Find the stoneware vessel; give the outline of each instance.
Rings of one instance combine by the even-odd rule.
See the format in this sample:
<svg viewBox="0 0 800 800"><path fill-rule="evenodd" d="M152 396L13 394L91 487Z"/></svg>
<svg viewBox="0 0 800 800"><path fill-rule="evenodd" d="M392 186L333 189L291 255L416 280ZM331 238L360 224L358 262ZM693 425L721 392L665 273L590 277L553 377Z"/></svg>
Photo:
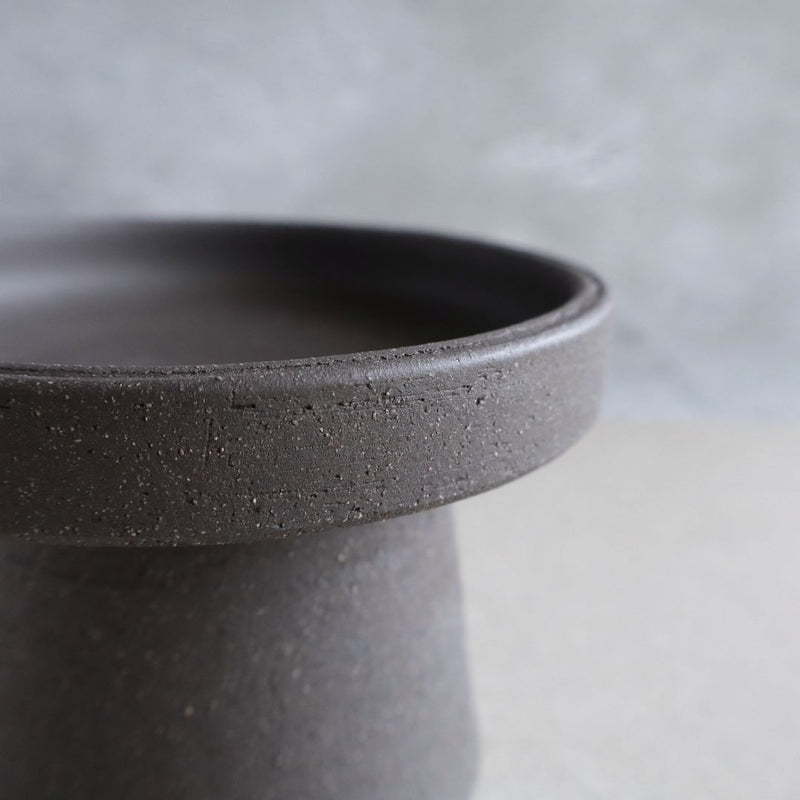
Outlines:
<svg viewBox="0 0 800 800"><path fill-rule="evenodd" d="M608 306L603 286L591 274L542 257L470 241L414 233L270 224L116 223L6 228L0 243L0 793L11 800L459 800L469 796L478 761L463 642L459 580L450 513L444 505L514 479L552 459L576 440L595 416L603 372ZM486 547L502 547L502 531L486 530Z"/></svg>

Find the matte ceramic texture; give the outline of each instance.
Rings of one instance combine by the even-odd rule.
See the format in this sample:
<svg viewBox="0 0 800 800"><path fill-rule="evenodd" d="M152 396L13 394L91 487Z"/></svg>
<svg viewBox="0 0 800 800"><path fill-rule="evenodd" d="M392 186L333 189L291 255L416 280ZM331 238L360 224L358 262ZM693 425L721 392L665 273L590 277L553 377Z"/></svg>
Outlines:
<svg viewBox="0 0 800 800"><path fill-rule="evenodd" d="M318 800L466 799L476 770L476 743L465 665L456 554L448 509L385 523L249 545L177 548L107 548L47 547L10 540L0 541L0 630L4 644L0 660L0 796L9 800Z"/></svg>
<svg viewBox="0 0 800 800"><path fill-rule="evenodd" d="M456 556L449 510L436 507L497 485L549 461L577 439L596 414L603 373L608 307L602 285L588 273L551 260L485 244L415 233L264 224L128 223L17 229L0 237L0 623L0 782L3 798L77 800L466 800L477 769L476 736L469 696Z"/></svg>
<svg viewBox="0 0 800 800"><path fill-rule="evenodd" d="M382 519L434 507L496 486L537 467L559 454L587 428L596 412L603 371L607 304L601 284L588 273L539 257L487 245L420 234L267 225L131 224L72 229L49 235L30 231L6 236L0 248L0 411L4 428L0 466L1 533L61 544L207 544L254 541Z"/></svg>

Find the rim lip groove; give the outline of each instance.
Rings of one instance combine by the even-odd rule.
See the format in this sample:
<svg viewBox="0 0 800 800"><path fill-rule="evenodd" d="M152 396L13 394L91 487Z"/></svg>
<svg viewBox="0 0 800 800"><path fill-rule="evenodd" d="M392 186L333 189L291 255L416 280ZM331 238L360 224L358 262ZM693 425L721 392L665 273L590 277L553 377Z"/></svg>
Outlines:
<svg viewBox="0 0 800 800"><path fill-rule="evenodd" d="M87 382L106 379L124 383L170 379L260 377L266 386L283 375L301 375L306 380L330 380L332 369L353 367L394 374L415 359L430 367L433 360L443 367L480 356L488 359L516 350L523 352L590 322L593 317L606 315L610 305L606 287L592 272L548 255L468 237L446 235L411 229L295 223L252 223L188 221L150 221L131 220L120 222L72 222L66 230L73 232L129 235L133 233L172 228L201 233L206 228L233 233L244 230L260 232L269 235L270 231L290 231L311 237L332 232L366 238L379 237L401 241L417 240L421 249L428 243L440 243L467 249L479 246L498 258L504 256L521 261L518 273L527 272L526 278L533 284L542 270L572 279L572 297L556 308L512 324L469 335L422 344L367 350L317 357L242 362L138 366L49 364L40 362L0 362L0 377L47 379ZM493 279L487 268L486 278Z"/></svg>

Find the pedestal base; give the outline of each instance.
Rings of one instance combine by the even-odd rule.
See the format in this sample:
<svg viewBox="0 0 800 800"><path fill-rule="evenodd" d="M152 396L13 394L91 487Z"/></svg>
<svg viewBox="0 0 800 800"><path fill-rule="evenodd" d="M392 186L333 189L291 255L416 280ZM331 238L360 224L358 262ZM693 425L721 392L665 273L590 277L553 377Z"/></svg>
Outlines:
<svg viewBox="0 0 800 800"><path fill-rule="evenodd" d="M457 800L469 796L477 754L465 664L457 561L448 511L433 511L402 519L261 544L135 549L47 546L7 540L0 542L0 768L3 796L12 800L266 800Z"/></svg>

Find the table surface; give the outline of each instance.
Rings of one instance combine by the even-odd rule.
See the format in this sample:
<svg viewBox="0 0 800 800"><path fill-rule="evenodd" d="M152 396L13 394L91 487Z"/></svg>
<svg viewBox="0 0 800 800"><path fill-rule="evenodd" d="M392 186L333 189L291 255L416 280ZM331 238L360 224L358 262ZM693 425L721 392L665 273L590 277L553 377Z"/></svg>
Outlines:
<svg viewBox="0 0 800 800"><path fill-rule="evenodd" d="M800 426L751 423L603 423L568 454L530 477L457 506L473 678L483 736L483 769L476 800L739 800L796 800L800 789Z"/></svg>

